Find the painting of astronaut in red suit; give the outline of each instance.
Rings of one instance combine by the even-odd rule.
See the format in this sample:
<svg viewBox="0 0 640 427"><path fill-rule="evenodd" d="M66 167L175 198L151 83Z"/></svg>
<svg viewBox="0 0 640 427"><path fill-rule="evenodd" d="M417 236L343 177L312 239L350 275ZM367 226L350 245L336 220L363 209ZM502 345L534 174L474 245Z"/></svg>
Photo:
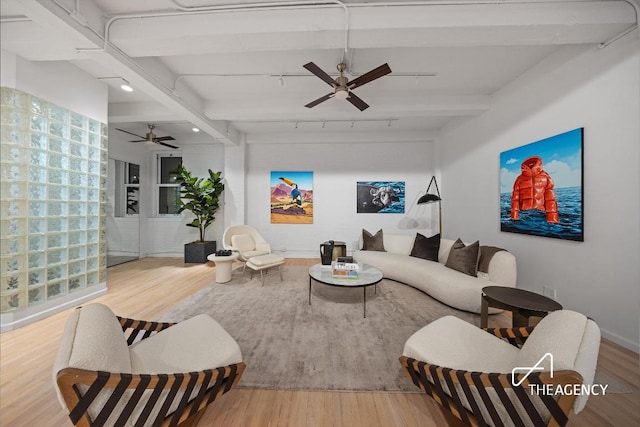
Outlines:
<svg viewBox="0 0 640 427"><path fill-rule="evenodd" d="M583 222L582 159L583 129L580 128L504 152L500 154L501 208L501 231L512 232L579 241L583 241Z"/></svg>

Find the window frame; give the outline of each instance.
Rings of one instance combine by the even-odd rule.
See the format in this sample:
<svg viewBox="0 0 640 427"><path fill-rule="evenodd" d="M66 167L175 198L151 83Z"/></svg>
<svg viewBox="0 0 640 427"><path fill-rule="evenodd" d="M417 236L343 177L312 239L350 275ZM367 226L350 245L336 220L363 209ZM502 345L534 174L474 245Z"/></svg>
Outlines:
<svg viewBox="0 0 640 427"><path fill-rule="evenodd" d="M154 173L154 189L153 193L154 197L153 204L153 213L154 217L167 218L178 217L182 217L182 214L178 213L161 213L159 204L161 199L160 192L162 188L180 188L180 184L176 183L175 184L169 183L162 183L162 158L171 157L181 158L180 159L181 164L183 160L182 151L159 151L155 152Z"/></svg>

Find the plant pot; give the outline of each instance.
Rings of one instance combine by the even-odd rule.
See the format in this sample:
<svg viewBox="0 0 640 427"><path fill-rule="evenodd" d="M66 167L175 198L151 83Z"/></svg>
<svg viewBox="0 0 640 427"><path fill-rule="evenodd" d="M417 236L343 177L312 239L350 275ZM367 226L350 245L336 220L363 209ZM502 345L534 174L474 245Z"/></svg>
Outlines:
<svg viewBox="0 0 640 427"><path fill-rule="evenodd" d="M184 263L204 263L208 261L207 256L216 252L216 241L205 241L203 242L194 242L188 243L184 245Z"/></svg>

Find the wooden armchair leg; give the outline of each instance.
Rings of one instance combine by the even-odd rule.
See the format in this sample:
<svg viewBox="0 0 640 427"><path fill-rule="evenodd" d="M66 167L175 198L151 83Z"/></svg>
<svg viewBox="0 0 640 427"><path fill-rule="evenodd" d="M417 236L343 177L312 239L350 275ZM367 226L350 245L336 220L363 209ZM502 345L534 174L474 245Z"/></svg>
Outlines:
<svg viewBox="0 0 640 427"><path fill-rule="evenodd" d="M200 421L204 414L207 408L207 406L189 418L184 421L180 424L179 423L179 427L196 427Z"/></svg>
<svg viewBox="0 0 640 427"><path fill-rule="evenodd" d="M447 409L440 405L437 405L443 416L446 422L446 426L449 427L466 427L466 424L461 420L455 416Z"/></svg>

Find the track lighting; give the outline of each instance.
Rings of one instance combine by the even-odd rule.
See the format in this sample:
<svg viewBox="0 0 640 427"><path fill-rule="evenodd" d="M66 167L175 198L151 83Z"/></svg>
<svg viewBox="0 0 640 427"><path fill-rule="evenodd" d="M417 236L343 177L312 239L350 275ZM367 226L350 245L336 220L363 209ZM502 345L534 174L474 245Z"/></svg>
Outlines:
<svg viewBox="0 0 640 427"><path fill-rule="evenodd" d="M120 89L126 92L133 92L133 88L132 88L127 80L121 77L115 76L113 77L98 77L98 80L110 80L115 79L120 80Z"/></svg>
<svg viewBox="0 0 640 427"><path fill-rule="evenodd" d="M292 125L296 129L298 129L300 124L319 124L323 130L328 127L326 126L331 123L335 124L336 123L348 124L350 128L354 128L356 123L378 123L382 124L386 123L387 127L391 127L393 122L400 119L394 118L389 119L379 119L357 120L313 120L293 121L285 122Z"/></svg>
<svg viewBox="0 0 640 427"><path fill-rule="evenodd" d="M123 91L128 92L133 92L133 88L129 85L128 81L127 81L123 79L124 83L121 84L120 87Z"/></svg>

